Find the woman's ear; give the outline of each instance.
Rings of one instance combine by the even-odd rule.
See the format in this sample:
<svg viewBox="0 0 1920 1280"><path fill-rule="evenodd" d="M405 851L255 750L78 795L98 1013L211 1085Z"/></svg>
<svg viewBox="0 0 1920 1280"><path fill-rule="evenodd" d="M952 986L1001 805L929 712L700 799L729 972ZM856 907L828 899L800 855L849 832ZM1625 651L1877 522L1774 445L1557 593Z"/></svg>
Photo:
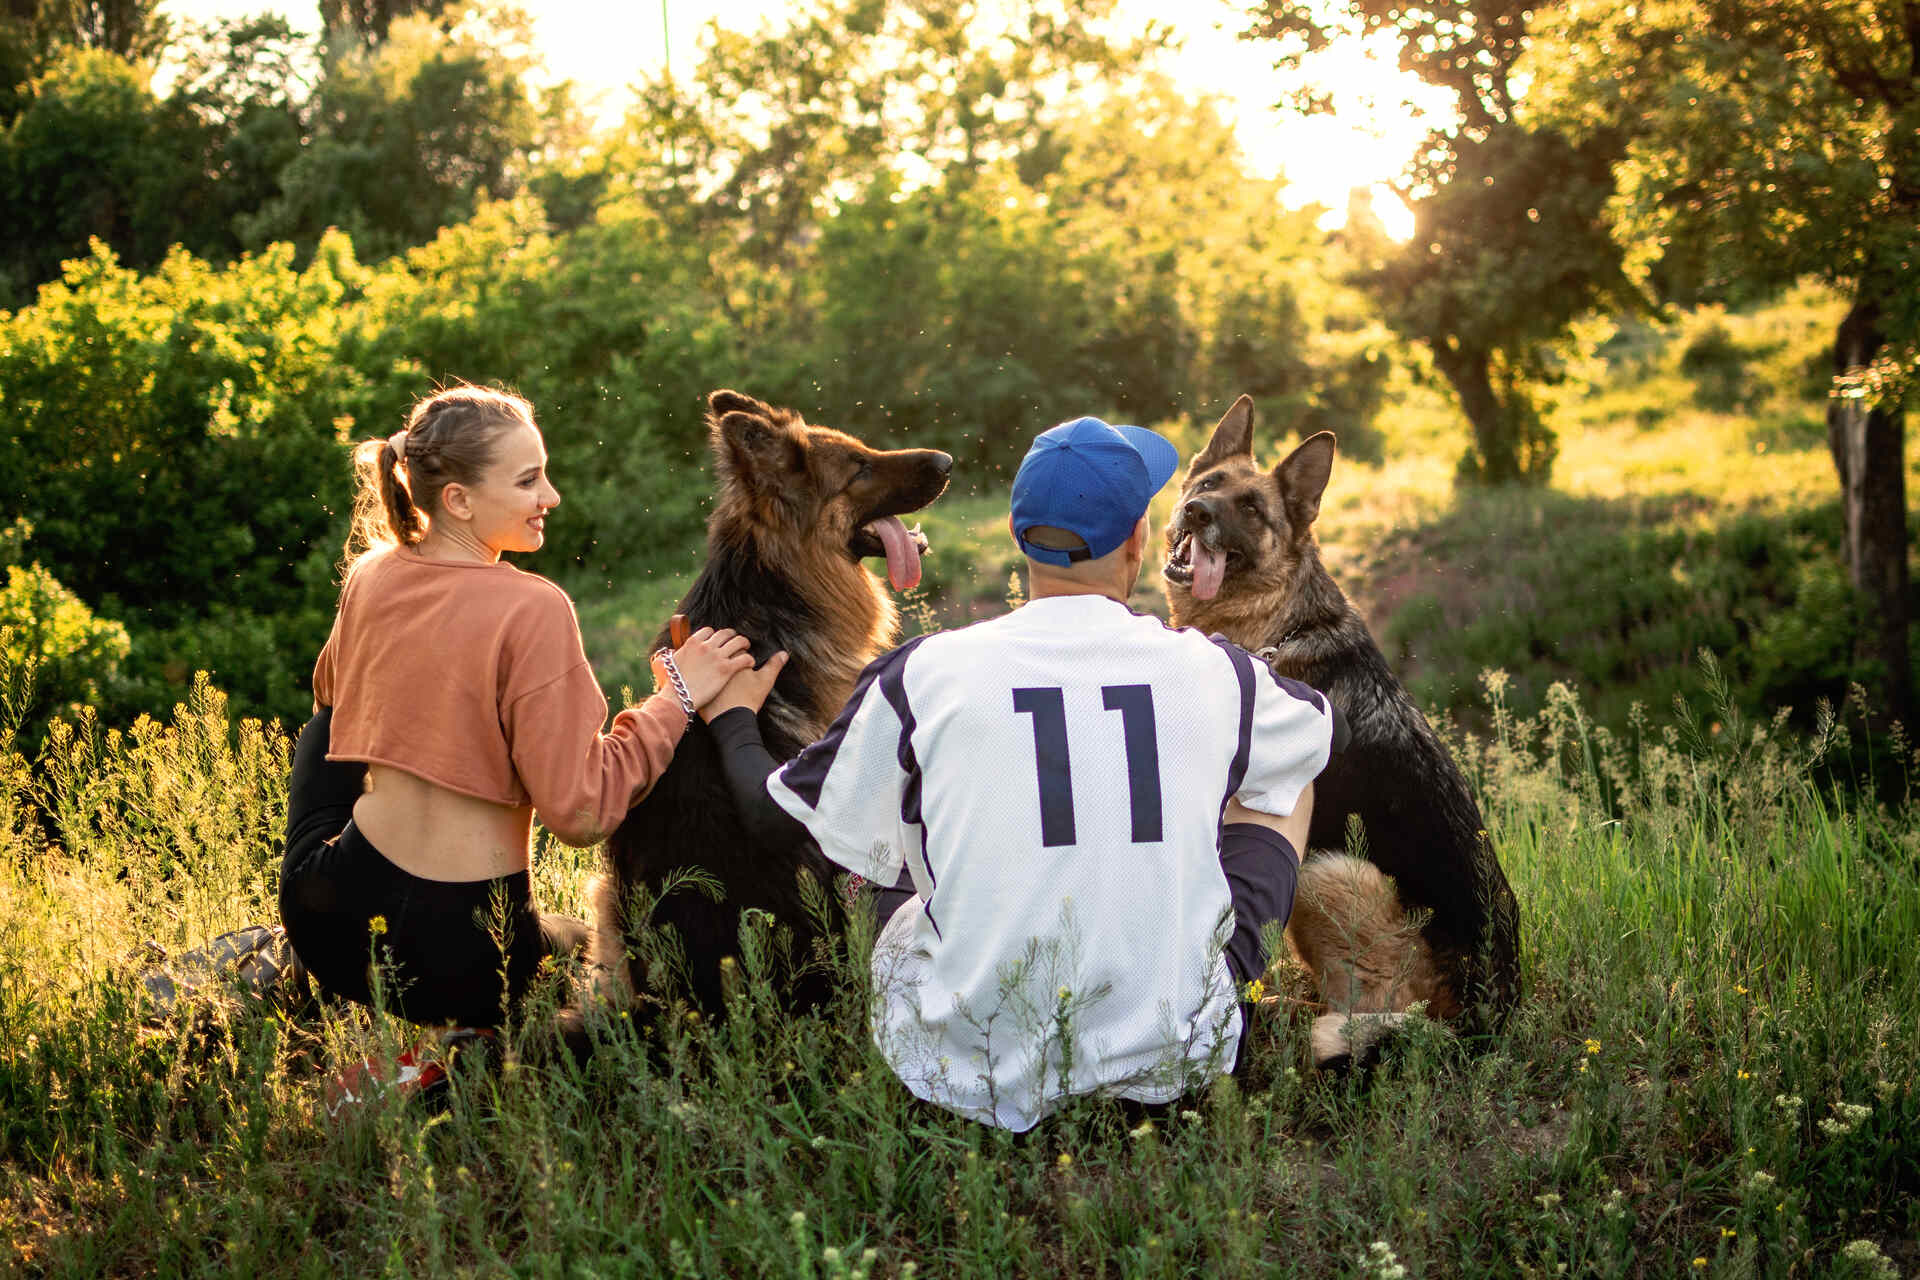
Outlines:
<svg viewBox="0 0 1920 1280"><path fill-rule="evenodd" d="M450 482L442 489L439 504L441 511L456 519L470 519L473 513L471 497L465 486L457 482Z"/></svg>

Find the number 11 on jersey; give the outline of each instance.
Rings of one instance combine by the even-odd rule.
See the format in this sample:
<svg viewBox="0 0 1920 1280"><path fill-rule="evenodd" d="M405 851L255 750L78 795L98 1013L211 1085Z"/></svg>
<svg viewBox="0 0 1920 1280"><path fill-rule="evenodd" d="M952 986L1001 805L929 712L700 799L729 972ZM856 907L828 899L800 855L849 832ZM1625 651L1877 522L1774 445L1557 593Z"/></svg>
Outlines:
<svg viewBox="0 0 1920 1280"><path fill-rule="evenodd" d="M1032 715L1042 840L1043 846L1052 847L1077 843L1064 691L1059 687L1031 687L1012 690L1014 712ZM1161 791L1154 706L1150 684L1102 686L1103 708L1120 713L1127 769L1132 843L1159 842L1163 837Z"/></svg>

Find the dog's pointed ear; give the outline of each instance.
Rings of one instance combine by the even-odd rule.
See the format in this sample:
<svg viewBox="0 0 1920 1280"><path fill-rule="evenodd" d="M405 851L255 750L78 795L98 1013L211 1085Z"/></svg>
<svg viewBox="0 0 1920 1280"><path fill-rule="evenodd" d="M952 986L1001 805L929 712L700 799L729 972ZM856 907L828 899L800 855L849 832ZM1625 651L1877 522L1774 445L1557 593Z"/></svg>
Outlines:
<svg viewBox="0 0 1920 1280"><path fill-rule="evenodd" d="M1330 478L1337 439L1331 431L1321 431L1303 442L1275 467L1274 474L1278 482L1289 521L1297 531L1308 527L1317 519L1321 497Z"/></svg>
<svg viewBox="0 0 1920 1280"><path fill-rule="evenodd" d="M1243 394L1234 403L1217 424L1206 446L1190 465L1187 474L1196 475L1236 456L1251 456L1252 448L1253 402L1250 396Z"/></svg>
<svg viewBox="0 0 1920 1280"><path fill-rule="evenodd" d="M736 479L750 488L759 488L763 482L787 474L796 464L796 449L786 430L761 414L736 409L710 413L710 438L720 479Z"/></svg>
<svg viewBox="0 0 1920 1280"><path fill-rule="evenodd" d="M708 395L709 417L710 422L716 422L730 412L742 412L756 415L771 420L774 413L766 403L729 389L716 389Z"/></svg>

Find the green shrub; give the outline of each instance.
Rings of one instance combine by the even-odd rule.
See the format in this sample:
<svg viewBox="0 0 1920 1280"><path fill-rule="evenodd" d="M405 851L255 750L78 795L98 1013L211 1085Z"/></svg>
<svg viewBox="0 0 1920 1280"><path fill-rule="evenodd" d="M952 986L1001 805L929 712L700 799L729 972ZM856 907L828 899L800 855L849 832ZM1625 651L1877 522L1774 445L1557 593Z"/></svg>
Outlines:
<svg viewBox="0 0 1920 1280"><path fill-rule="evenodd" d="M104 690L114 686L129 649L128 631L117 622L96 617L84 603L38 563L21 564L32 527L23 517L0 533L0 569L4 569L4 582L0 582L0 664L32 682L9 712L16 725L37 740L39 723L51 714L74 716L81 705L99 705Z"/></svg>

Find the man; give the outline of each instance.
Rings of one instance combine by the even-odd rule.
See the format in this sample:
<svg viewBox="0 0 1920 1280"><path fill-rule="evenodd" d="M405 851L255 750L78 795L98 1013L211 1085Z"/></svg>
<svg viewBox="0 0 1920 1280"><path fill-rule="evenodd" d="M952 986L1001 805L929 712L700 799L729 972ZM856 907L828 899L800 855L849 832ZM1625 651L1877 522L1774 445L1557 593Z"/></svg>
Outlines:
<svg viewBox="0 0 1920 1280"><path fill-rule="evenodd" d="M891 886L905 866L915 894L887 920L873 952L876 1045L915 1096L1015 1132L1030 1128L1065 1098L1091 1092L1164 1103L1234 1066L1242 1030L1237 988L1265 970L1260 925L1287 919L1311 806L1311 780L1326 765L1335 731L1330 703L1301 685L1280 682L1242 650L1127 609L1148 546L1147 504L1178 467L1173 445L1152 431L1082 418L1040 434L1015 477L1009 528L1028 560L1030 602L1003 618L917 639L873 662L828 734L766 781L767 793L814 836L827 857L872 882Z"/></svg>

